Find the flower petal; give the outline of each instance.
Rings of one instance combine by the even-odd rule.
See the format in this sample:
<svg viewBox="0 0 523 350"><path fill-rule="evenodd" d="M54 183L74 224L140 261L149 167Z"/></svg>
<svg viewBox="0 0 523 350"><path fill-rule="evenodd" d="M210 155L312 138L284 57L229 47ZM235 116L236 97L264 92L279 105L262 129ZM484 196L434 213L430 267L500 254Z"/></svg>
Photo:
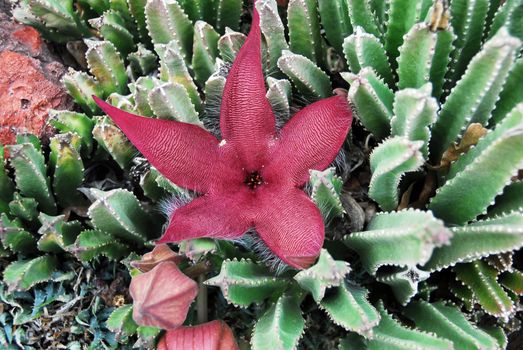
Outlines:
<svg viewBox="0 0 523 350"><path fill-rule="evenodd" d="M159 244L154 247L152 251L147 253L142 256L141 260L131 261L130 265L135 268L143 272L148 272L161 263L167 261L172 261L177 265L184 260L183 256L172 251L167 244Z"/></svg>
<svg viewBox="0 0 523 350"><path fill-rule="evenodd" d="M293 186L302 186L309 178L309 169L323 170L334 160L346 137L352 123L352 114L347 101L343 96L334 96L314 103L299 111L284 127L281 132L280 139L272 156L271 162L264 172L266 178L275 181L290 181Z"/></svg>
<svg viewBox="0 0 523 350"><path fill-rule="evenodd" d="M173 329L182 325L185 320L189 307L198 293L198 287L197 283L182 273L174 262L166 261L156 266L150 271L134 277L131 282L130 289L130 293L133 299L133 318L139 325L146 326L152 326L164 329Z"/></svg>
<svg viewBox="0 0 523 350"><path fill-rule="evenodd" d="M219 178L226 178L231 170L224 166L218 146L219 141L212 135L200 127L195 125L169 120L165 120L141 117L121 110L94 96L96 102L112 119L138 149L160 173L179 186L187 188L200 192L210 192L214 186L220 184Z"/></svg>
<svg viewBox="0 0 523 350"><path fill-rule="evenodd" d="M244 191L239 191L233 194L223 193L219 195L206 195L198 198L186 205L176 210L172 216L167 230L158 243L178 242L182 240L205 237L230 239L240 237L251 225L248 215L251 211L248 208L250 205L248 189Z"/></svg>
<svg viewBox="0 0 523 350"><path fill-rule="evenodd" d="M163 338L159 342L157 350L239 350L238 346L236 342L232 331L224 321L217 320L192 327L181 327L175 330L168 331Z"/></svg>
<svg viewBox="0 0 523 350"><path fill-rule="evenodd" d="M269 188L261 192L257 198L259 202L259 208L254 222L257 233L271 251L287 264L294 267L302 269L312 265L319 254L324 241L324 224L320 211L307 195L302 190L295 188L289 188L280 192L276 192Z"/></svg>
<svg viewBox="0 0 523 350"><path fill-rule="evenodd" d="M220 115L220 126L223 139L232 144L247 171L257 171L266 161L268 147L275 134L275 118L269 102L266 97L266 92L261 60L261 38L258 13L255 7L250 32L246 41L238 53L227 78L222 99Z"/></svg>

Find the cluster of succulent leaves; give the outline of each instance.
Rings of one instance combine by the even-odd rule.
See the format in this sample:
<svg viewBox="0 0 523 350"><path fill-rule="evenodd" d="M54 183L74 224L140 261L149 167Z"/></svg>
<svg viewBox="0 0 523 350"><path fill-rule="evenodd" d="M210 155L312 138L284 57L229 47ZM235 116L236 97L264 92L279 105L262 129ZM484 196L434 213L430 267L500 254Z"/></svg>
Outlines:
<svg viewBox="0 0 523 350"><path fill-rule="evenodd" d="M193 240L178 247L197 266L211 266L203 271L209 290L210 315L227 320L241 340L250 341L252 349L281 348L400 349L505 348L508 334L519 327L523 275L518 250L523 244L523 93L518 83L523 77L522 41L523 0L422 0L291 0L282 8L273 0L255 2L260 14L268 98L282 126L297 107L331 95L333 88L346 88L357 122L333 167L322 172L312 171L308 191L323 213L327 226L327 239L317 263L305 271L274 271L265 265L263 248L256 244ZM55 290L69 280L64 262L75 256L84 266L147 251L161 232L157 209L166 198L185 203L193 194L174 186L141 158L119 129L98 108L90 96L96 95L131 113L197 124L217 133L220 100L229 67L245 39L250 0L20 0L13 13L17 19L40 30L51 41L64 44L79 63L62 80L78 107L77 111L50 111L50 123L58 132L43 147L35 136L20 135L16 145L9 146L9 162L0 161L0 197L2 257L10 262L3 274L5 288L34 294L34 310L1 322L4 326L40 316L41 292L49 303L60 301ZM138 334L152 336L158 331L140 328L133 322L130 303L116 310L108 322L122 344ZM4 329L3 344L17 337ZM192 310L186 322L193 322L196 310ZM318 322L318 317L330 318L331 322Z"/></svg>

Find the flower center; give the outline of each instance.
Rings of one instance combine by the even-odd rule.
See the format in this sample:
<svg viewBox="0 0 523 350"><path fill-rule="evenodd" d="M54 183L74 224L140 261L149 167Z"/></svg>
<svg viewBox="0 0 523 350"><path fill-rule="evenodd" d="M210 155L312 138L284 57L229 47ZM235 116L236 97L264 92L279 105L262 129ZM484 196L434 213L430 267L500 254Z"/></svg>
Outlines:
<svg viewBox="0 0 523 350"><path fill-rule="evenodd" d="M258 171L255 171L248 174L247 175L244 181L245 184L251 189L255 189L261 185L263 184L263 179Z"/></svg>

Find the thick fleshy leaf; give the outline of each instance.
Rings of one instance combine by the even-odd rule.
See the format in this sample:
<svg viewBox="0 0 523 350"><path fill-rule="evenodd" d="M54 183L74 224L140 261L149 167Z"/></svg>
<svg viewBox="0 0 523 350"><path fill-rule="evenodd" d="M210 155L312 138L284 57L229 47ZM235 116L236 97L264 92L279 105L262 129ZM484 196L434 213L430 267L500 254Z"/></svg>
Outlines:
<svg viewBox="0 0 523 350"><path fill-rule="evenodd" d="M208 195L195 199L190 203L176 210L171 218L168 229L159 242L161 243L176 242L183 240L203 237L224 238L236 238L242 235L251 225L249 218L248 197L247 187L245 185L245 191L232 195L227 195L224 193L219 196Z"/></svg>
<svg viewBox="0 0 523 350"><path fill-rule="evenodd" d="M197 283L182 273L174 262L163 262L150 271L137 276L132 279L130 287L130 293L133 299L133 318L139 324L145 326L153 326L165 329L173 329L182 325L185 320L190 305L196 296L198 288Z"/></svg>
<svg viewBox="0 0 523 350"><path fill-rule="evenodd" d="M220 320L216 320L193 327L181 327L175 330L168 331L158 344L157 350L175 350L179 349L190 350L235 350L239 349L234 337L232 330L228 327L226 323Z"/></svg>
<svg viewBox="0 0 523 350"><path fill-rule="evenodd" d="M269 146L269 142L273 139L275 132L275 118L269 102L266 97L265 81L262 70L261 55L261 37L259 25L259 15L255 9L250 33L245 43L238 54L228 75L223 94L220 113L220 126L222 135L225 142L230 143L237 153L243 167L250 171L255 171L266 162L267 151Z"/></svg>
<svg viewBox="0 0 523 350"><path fill-rule="evenodd" d="M367 289L352 283L344 283L334 289L331 294L323 299L320 307L325 310L331 320L338 325L349 331L355 332L366 337L372 337L373 333L373 328L380 322L380 316L377 310L372 306L368 300L368 293Z"/></svg>
<svg viewBox="0 0 523 350"><path fill-rule="evenodd" d="M202 192L211 191L213 187L219 183L219 178L225 178L228 170L224 167L220 155L217 139L199 126L173 121L145 118L128 113L108 104L100 99L94 97L97 103L115 122L132 142L152 164L156 168L171 181L180 186Z"/></svg>
<svg viewBox="0 0 523 350"><path fill-rule="evenodd" d="M266 185L263 192L261 189L257 199L259 207L256 211L254 222L256 230L260 237L273 253L290 266L302 269L311 266L319 254L323 243L324 235L324 226L321 213L317 207L303 191L293 188L278 193Z"/></svg>
<svg viewBox="0 0 523 350"><path fill-rule="evenodd" d="M341 96L335 96L314 103L299 111L283 128L271 162L265 171L268 176L275 179L280 178L292 181L291 185L300 186L309 180L309 170L323 170L334 160L346 137L352 123L352 114L345 98Z"/></svg>
<svg viewBox="0 0 523 350"><path fill-rule="evenodd" d="M282 296L260 317L254 328L251 343L253 350L278 349L286 350L287 349L297 349L300 338L303 336L305 324L305 321L302 316L300 308L300 300L292 296Z"/></svg>
<svg viewBox="0 0 523 350"><path fill-rule="evenodd" d="M281 295L288 285L288 279L281 277L277 277L264 266L245 259L235 260L224 260L219 274L204 282L206 285L219 287L225 300L229 303L239 307L247 307L253 303L262 304L266 299Z"/></svg>
<svg viewBox="0 0 523 350"><path fill-rule="evenodd" d="M343 282L346 274L348 274L351 270L347 262L333 259L326 249L322 249L318 262L313 266L306 270L300 272L293 277L298 282L301 287L311 293L316 302L320 302L325 295L325 293L328 288L340 286Z"/></svg>

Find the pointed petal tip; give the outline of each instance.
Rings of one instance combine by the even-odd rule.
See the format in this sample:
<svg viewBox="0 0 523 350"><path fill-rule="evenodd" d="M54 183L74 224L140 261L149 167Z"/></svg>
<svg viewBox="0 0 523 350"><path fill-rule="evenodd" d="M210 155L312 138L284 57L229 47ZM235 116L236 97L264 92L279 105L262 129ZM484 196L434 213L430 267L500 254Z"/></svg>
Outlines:
<svg viewBox="0 0 523 350"><path fill-rule="evenodd" d="M287 263L291 266L300 269L306 269L313 265L318 257L318 255L313 255L315 256L302 256L286 257Z"/></svg>

